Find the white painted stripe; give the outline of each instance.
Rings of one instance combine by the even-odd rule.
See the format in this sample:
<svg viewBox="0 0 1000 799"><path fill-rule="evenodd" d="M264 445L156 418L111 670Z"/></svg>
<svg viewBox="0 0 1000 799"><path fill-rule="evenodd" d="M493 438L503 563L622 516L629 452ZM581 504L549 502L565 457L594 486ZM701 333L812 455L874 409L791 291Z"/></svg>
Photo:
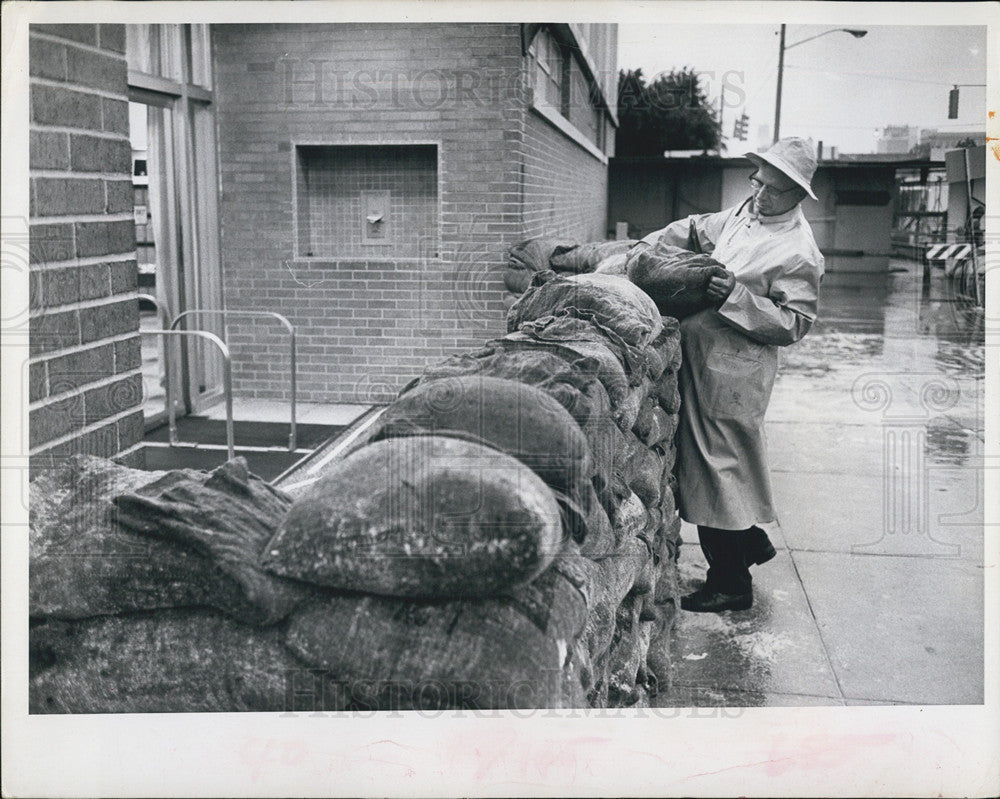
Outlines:
<svg viewBox="0 0 1000 799"><path fill-rule="evenodd" d="M68 214L64 216L37 216L31 218L32 224L83 223L98 222L111 222L134 221L134 216L133 212L122 212L114 214L90 214L84 215L72 214Z"/></svg>
<svg viewBox="0 0 1000 799"><path fill-rule="evenodd" d="M61 437L47 441L34 448L29 450L29 456L33 456L51 448L78 438L86 434L128 417L137 411L141 411L141 406L138 406L87 425ZM25 437L27 440L28 427L27 424L24 428Z"/></svg>
<svg viewBox="0 0 1000 799"><path fill-rule="evenodd" d="M76 310L113 305L119 302L131 300L138 300L138 291L111 295L107 297L88 300L84 300L57 306L48 307L43 309L33 309L29 314L29 318L39 318L71 310Z"/></svg>
<svg viewBox="0 0 1000 799"><path fill-rule="evenodd" d="M125 62L126 58L125 54L109 50L103 49L97 46L61 38L53 34L36 30L29 26L29 34L31 39L37 39L71 47L81 50L114 58Z"/></svg>
<svg viewBox="0 0 1000 799"><path fill-rule="evenodd" d="M92 172L75 172L52 170L31 170L30 177L35 178L73 179L84 180L100 180L132 183L131 176L122 173Z"/></svg>
<svg viewBox="0 0 1000 799"><path fill-rule="evenodd" d="M140 335L138 328L136 331L100 339L80 345L75 345L57 350L43 352L35 354L29 358L29 363L34 364L41 363L66 355L70 355L90 350L103 345L124 341L134 338Z"/></svg>
<svg viewBox="0 0 1000 799"><path fill-rule="evenodd" d="M31 271L93 265L103 263L135 261L137 257L135 253L127 252L125 253L111 254L104 256L92 256L49 262L39 262L30 265Z"/></svg>
<svg viewBox="0 0 1000 799"><path fill-rule="evenodd" d="M78 128L37 123L32 123L29 127L29 131L76 134L85 135L97 138L130 142L128 137L119 133L104 131L98 131L86 128Z"/></svg>
<svg viewBox="0 0 1000 799"><path fill-rule="evenodd" d="M37 85L73 91L103 98L124 101L128 100L127 94L119 94L102 89L94 88L74 83L38 77L33 75L30 79L31 86Z"/></svg>
<svg viewBox="0 0 1000 799"><path fill-rule="evenodd" d="M29 404L29 411L39 409L76 396L80 396L85 391L110 385L125 378L136 375L142 376L141 366L135 369L82 384L76 388L65 391L59 394L49 396ZM141 409L141 405L137 405L133 410Z"/></svg>
<svg viewBox="0 0 1000 799"><path fill-rule="evenodd" d="M967 258L971 253L971 244L957 244L951 243L934 245L927 250L926 256L928 260L936 260L959 259Z"/></svg>

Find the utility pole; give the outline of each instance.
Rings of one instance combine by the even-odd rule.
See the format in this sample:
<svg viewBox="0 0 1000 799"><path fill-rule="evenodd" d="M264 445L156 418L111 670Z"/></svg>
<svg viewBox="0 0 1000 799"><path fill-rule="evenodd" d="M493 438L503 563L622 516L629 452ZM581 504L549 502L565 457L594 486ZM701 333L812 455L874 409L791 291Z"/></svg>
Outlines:
<svg viewBox="0 0 1000 799"><path fill-rule="evenodd" d="M777 84L774 127L773 134L773 143L778 142L780 135L780 123L783 73L786 33L786 25L781 23L780 30L779 59L778 65Z"/></svg>
<svg viewBox="0 0 1000 799"><path fill-rule="evenodd" d="M724 129L723 120L725 101L725 84L723 81L720 91L719 127L719 153L721 156L724 145Z"/></svg>
<svg viewBox="0 0 1000 799"><path fill-rule="evenodd" d="M869 31L860 29L833 28L795 42L786 46L786 25L782 24L780 28L780 38L775 117L773 141L778 142L780 135L780 119L784 62L784 54L785 50L813 40L832 33L841 32L847 33L856 38L863 38Z"/></svg>

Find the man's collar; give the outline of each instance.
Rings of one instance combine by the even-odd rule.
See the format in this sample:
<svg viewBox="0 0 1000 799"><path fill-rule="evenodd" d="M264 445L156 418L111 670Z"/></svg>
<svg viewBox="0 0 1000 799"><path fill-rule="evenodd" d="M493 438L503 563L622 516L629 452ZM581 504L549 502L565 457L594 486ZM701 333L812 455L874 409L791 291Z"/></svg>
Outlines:
<svg viewBox="0 0 1000 799"><path fill-rule="evenodd" d="M781 214L766 216L758 214L752 201L747 209L748 215L753 219L759 222L763 225L772 225L790 221L797 217L799 210L799 205L794 206L793 208Z"/></svg>

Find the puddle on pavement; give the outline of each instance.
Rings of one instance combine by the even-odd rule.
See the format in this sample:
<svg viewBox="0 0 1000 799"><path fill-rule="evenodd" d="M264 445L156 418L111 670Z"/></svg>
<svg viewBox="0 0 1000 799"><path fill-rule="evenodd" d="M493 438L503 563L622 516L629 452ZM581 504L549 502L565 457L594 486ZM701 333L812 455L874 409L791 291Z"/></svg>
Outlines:
<svg viewBox="0 0 1000 799"><path fill-rule="evenodd" d="M947 465L965 465L969 460L970 456L974 453L979 442L978 438L973 431L956 425L949 420L937 416L929 422L926 428L925 443L925 453L932 462Z"/></svg>
<svg viewBox="0 0 1000 799"><path fill-rule="evenodd" d="M781 350L780 355L780 369L782 373L792 373L820 377L845 369L866 363L882 356L884 349L884 337L870 334L848 334L840 332L832 332L824 334L811 333L795 344Z"/></svg>
<svg viewBox="0 0 1000 799"><path fill-rule="evenodd" d="M985 333L983 315L970 301L957 293L952 282L938 269L932 270L930 285L923 284L921 264L895 258L891 263L892 269L888 274L827 273L821 286L818 318L811 335L836 333L902 337L911 336L932 337L968 345L982 345Z"/></svg>
<svg viewBox="0 0 1000 799"><path fill-rule="evenodd" d="M883 275L828 273L821 288L818 320L804 340L781 350L781 373L820 378L838 378L838 372L882 367L879 359L894 360L888 353L887 341L919 340L928 343L929 365L949 376L982 379L985 368L985 326L983 313L958 296L941 270L935 270L929 287L922 284L922 267L912 262L893 260L894 271Z"/></svg>
<svg viewBox="0 0 1000 799"><path fill-rule="evenodd" d="M673 642L674 674L680 693L690 690L693 675L698 675L697 682L704 686L713 684L711 675L740 674L741 692L759 693L762 698L770 686L771 666L795 644L787 632L773 629L766 608L767 602L761 595L749 614L681 613ZM702 564L681 559L679 566L683 594L695 589L704 581L706 567ZM718 699L723 700L726 692L720 692Z"/></svg>
<svg viewBox="0 0 1000 799"><path fill-rule="evenodd" d="M944 371L983 379L985 372L985 345L981 343L958 343L946 340L939 340L935 357L935 361Z"/></svg>

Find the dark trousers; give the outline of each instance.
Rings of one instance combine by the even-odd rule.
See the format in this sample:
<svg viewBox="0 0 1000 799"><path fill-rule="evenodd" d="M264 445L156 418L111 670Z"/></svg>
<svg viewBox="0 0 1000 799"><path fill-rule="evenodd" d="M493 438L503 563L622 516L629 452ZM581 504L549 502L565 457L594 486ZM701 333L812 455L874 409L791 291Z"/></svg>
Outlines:
<svg viewBox="0 0 1000 799"><path fill-rule="evenodd" d="M701 547L709 566L706 582L706 588L713 591L730 594L744 594L752 592L752 578L748 567L754 562L752 556L753 548L757 535L764 535L763 531L756 526L743 530L728 530L698 525L698 530Z"/></svg>

